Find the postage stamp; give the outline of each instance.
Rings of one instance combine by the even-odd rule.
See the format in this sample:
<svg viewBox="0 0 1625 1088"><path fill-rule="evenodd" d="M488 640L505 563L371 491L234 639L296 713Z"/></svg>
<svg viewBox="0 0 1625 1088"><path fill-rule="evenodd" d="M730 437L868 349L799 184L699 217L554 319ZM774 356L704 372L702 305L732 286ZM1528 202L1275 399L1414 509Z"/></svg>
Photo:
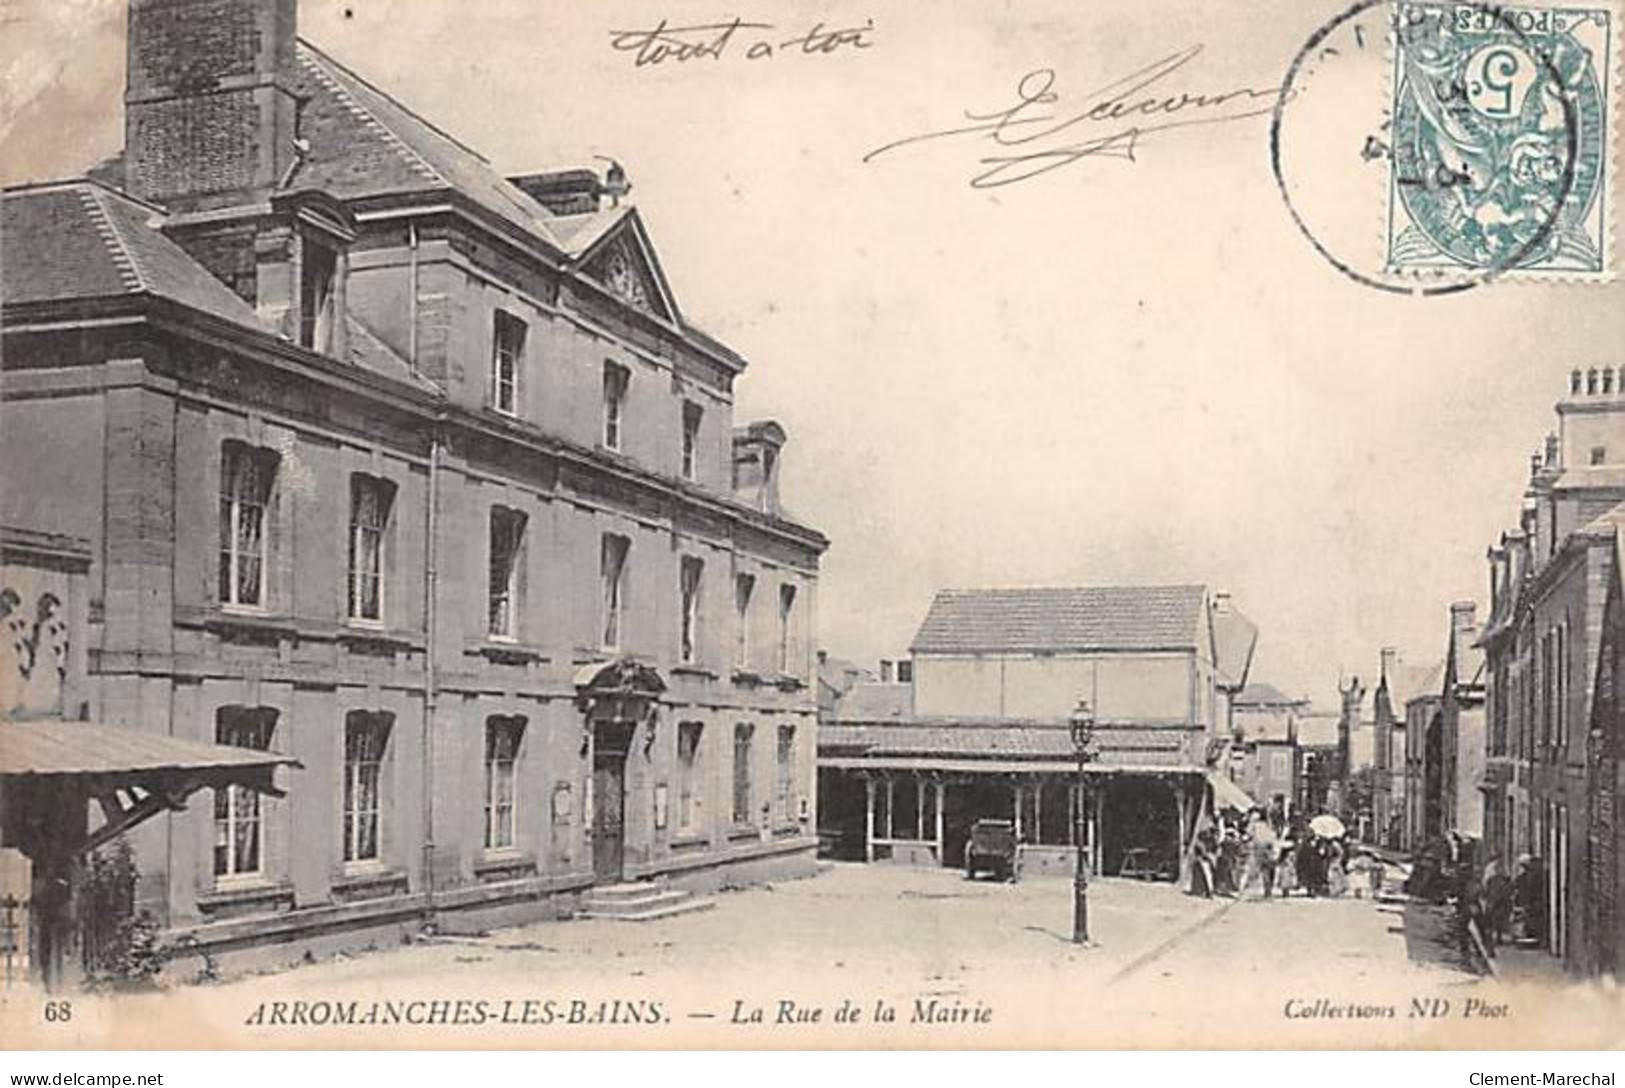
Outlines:
<svg viewBox="0 0 1625 1088"><path fill-rule="evenodd" d="M1421 0L1399 4L1394 13L1391 113L1393 152L1390 158L1386 248L1387 269L1391 274L1606 278L1611 271L1612 117L1616 14L1605 6L1523 7Z"/></svg>

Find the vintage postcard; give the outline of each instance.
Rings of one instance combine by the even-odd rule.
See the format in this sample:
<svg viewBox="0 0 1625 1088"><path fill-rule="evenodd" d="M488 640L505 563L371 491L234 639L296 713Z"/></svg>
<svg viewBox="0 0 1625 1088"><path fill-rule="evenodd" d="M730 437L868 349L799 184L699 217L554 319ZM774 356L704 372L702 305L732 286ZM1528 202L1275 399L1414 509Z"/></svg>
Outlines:
<svg viewBox="0 0 1625 1088"><path fill-rule="evenodd" d="M0 21L0 1044L9 1049L1620 1048L1625 1030L1625 290L1616 278L1621 9L1617 1L1223 0L948 2L625 0L9 0Z"/></svg>

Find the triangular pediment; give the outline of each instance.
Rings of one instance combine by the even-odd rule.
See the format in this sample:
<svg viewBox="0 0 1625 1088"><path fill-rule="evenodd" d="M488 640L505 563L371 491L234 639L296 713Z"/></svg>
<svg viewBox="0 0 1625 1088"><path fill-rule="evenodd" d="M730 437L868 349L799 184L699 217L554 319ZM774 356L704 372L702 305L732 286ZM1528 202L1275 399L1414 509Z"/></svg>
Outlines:
<svg viewBox="0 0 1625 1088"><path fill-rule="evenodd" d="M677 307L647 235L635 210L630 210L584 251L578 262L583 273L621 301L669 323L677 323Z"/></svg>

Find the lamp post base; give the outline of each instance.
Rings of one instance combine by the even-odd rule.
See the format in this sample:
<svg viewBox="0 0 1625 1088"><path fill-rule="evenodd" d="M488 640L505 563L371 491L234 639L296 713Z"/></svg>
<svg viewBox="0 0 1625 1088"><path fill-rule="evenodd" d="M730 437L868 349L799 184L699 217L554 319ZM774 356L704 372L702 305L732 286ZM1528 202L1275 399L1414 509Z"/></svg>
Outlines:
<svg viewBox="0 0 1625 1088"><path fill-rule="evenodd" d="M1087 883L1085 879L1079 878L1074 882L1073 944L1084 945L1089 944Z"/></svg>

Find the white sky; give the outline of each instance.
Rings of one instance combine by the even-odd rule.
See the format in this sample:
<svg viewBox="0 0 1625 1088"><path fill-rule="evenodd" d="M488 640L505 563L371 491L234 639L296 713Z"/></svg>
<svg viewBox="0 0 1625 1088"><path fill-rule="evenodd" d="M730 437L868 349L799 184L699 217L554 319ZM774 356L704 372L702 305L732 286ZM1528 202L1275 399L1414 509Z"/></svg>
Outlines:
<svg viewBox="0 0 1625 1088"><path fill-rule="evenodd" d="M923 146L864 166L870 149L1008 102L1021 74L1049 65L1068 101L1188 45L1205 51L1156 87L1167 94L1275 86L1298 47L1344 1L1191 5L1164 0L1106 5L1057 0L989 3L578 3L303 0L302 33L513 173L612 155L623 162L685 314L753 360L738 393L739 419L772 416L788 427L785 502L831 537L819 605L824 646L859 660L901 655L938 586L1202 580L1226 589L1263 630L1254 677L1334 705L1340 670L1374 676L1379 646L1397 644L1412 662L1441 656L1451 599L1485 597L1484 548L1515 518L1528 466L1571 365L1620 364L1621 288L1498 284L1445 299L1398 298L1350 283L1316 255L1286 215L1269 168L1267 117L1147 137L1136 160L1090 159L1022 184L977 192L966 185L976 152L970 145ZM123 0L14 0L8 5L0 161L5 180L74 174L120 145ZM786 39L812 26L876 23L869 50L748 62L740 39L726 58L635 70L607 31L734 16L775 24ZM1351 201L1381 198L1351 152L1345 187Z"/></svg>

